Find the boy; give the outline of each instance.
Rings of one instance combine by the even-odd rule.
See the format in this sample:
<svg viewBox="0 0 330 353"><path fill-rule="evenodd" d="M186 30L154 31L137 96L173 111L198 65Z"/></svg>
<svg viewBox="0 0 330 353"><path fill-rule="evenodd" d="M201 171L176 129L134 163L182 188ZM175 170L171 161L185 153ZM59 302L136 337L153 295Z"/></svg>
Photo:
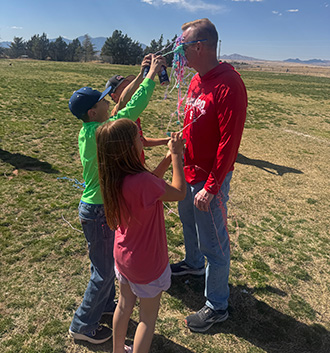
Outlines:
<svg viewBox="0 0 330 353"><path fill-rule="evenodd" d="M98 323L103 313L113 312L115 308L114 297L115 297L113 252L114 232L110 230L106 222L98 175L95 132L100 125L110 120L125 118L135 121L146 107L152 94L155 84L153 80L156 74L165 63L165 59L160 56L151 55L150 70L146 78L126 106L110 119L108 113L109 103L104 97L110 92L111 86L102 93L89 87L84 87L73 93L69 102L69 107L73 115L82 120L83 124L78 139L80 156L83 168L83 175L86 185L79 206L79 215L88 246L91 263L91 276L82 302L75 314L70 326L69 333L74 338L96 344L100 344L111 338L112 334L109 328Z"/></svg>

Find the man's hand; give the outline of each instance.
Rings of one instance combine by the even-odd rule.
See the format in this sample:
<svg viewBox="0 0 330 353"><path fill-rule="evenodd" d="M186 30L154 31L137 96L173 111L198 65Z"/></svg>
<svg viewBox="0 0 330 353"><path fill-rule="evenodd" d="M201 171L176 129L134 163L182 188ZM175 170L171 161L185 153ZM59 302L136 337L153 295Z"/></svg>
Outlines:
<svg viewBox="0 0 330 353"><path fill-rule="evenodd" d="M204 211L207 212L209 208L209 205L212 200L214 197L214 195L208 192L203 188L203 189L198 192L195 197L194 202L195 207L199 209L200 211Z"/></svg>

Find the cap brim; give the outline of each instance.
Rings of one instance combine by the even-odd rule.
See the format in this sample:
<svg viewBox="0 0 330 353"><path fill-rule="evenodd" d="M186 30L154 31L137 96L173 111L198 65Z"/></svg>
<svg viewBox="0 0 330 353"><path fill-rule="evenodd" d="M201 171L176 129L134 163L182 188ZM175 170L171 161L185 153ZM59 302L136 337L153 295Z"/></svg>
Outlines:
<svg viewBox="0 0 330 353"><path fill-rule="evenodd" d="M100 101L109 93L112 88L112 86L109 86L108 88L103 91L99 99L97 100Z"/></svg>

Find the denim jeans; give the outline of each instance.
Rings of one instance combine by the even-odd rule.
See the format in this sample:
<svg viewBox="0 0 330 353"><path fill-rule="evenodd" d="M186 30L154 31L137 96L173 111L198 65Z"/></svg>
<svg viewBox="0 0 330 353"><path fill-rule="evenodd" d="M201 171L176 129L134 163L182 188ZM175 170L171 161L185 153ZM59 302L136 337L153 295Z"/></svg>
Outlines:
<svg viewBox="0 0 330 353"><path fill-rule="evenodd" d="M205 280L205 289L206 305L215 310L224 310L228 308L229 289L228 282L230 262L230 246L229 237L227 229L227 208L226 204L229 198L230 181L233 173L229 171L218 193L212 200L210 204L210 210L207 212L200 211L194 205L194 199L196 194L203 188L205 181L192 185L187 183L187 193L185 199L179 203L179 213L182 224L186 251L185 262L193 268L202 268L205 264L205 258L207 262Z"/></svg>
<svg viewBox="0 0 330 353"><path fill-rule="evenodd" d="M96 205L80 202L79 207L79 215L85 237L88 244L89 256L91 263L91 276L81 304L74 315L70 328L73 332L86 333L92 331L98 327L98 324L103 312L113 311L115 305L114 301L115 293L114 277L115 278L113 253L114 237L114 231L110 230L106 222L103 205Z"/></svg>

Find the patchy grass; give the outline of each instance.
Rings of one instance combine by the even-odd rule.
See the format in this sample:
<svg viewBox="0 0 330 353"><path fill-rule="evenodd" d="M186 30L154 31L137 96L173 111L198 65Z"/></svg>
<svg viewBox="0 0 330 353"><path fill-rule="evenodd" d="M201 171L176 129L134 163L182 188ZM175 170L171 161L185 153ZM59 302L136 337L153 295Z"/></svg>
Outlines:
<svg viewBox="0 0 330 353"><path fill-rule="evenodd" d="M184 327L184 317L199 309L204 303L204 279L189 276L175 278L169 291L164 293L151 352L327 352L330 344L330 325L329 302L330 276L329 215L330 79L325 77L294 75L266 72L241 71L249 96L249 112L230 192L228 227L232 246L230 317L225 323L214 325L207 334L193 334ZM80 303L89 278L89 263L86 244L78 219L77 208L82 190L74 180L82 181L80 160L77 148L77 136L81 125L68 110L68 100L75 89L87 85L102 90L107 79L116 73L124 75L137 73L139 68L95 63L65 63L0 60L0 192L1 196L0 245L1 282L0 303L0 352L108 352L112 350L111 341L97 347L83 342L74 343L66 334L73 314ZM164 101L164 90L158 83L151 102L141 117L145 136L163 136L169 123L172 130L180 128L170 116L175 110L176 98L174 92ZM165 215L171 263L184 257L182 230L175 203L166 203ZM146 148L147 162L152 168L165 152L165 147ZM128 342L132 340L138 320L138 311L136 307L129 327ZM111 327L111 316L102 320ZM170 170L165 176L170 179Z"/></svg>

